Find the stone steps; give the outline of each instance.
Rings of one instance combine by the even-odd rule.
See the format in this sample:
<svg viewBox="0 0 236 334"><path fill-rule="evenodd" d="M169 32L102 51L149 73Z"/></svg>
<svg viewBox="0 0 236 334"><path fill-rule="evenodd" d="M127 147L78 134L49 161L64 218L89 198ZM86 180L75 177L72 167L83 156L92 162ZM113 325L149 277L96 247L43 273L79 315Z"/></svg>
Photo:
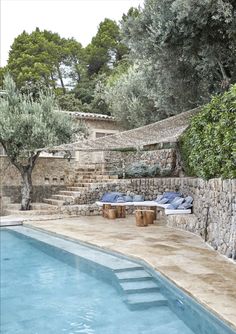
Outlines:
<svg viewBox="0 0 236 334"><path fill-rule="evenodd" d="M50 198L48 199L43 199L43 202L51 205L54 205L59 207L64 205L65 203L65 201L63 200L59 200Z"/></svg>
<svg viewBox="0 0 236 334"><path fill-rule="evenodd" d="M52 195L51 199L52 197L52 199L61 200L67 202L71 202L71 204L74 200L74 197L72 196L60 194L54 194L56 195Z"/></svg>
<svg viewBox="0 0 236 334"><path fill-rule="evenodd" d="M116 180L109 179L107 180L103 180L103 183L102 180L76 180L73 185L74 186L78 186L78 185L83 187L84 186L90 186L94 184L96 185L111 184L116 183Z"/></svg>
<svg viewBox="0 0 236 334"><path fill-rule="evenodd" d="M83 186L85 187L71 186L69 187L67 187L67 189L70 193L70 191L75 192L80 192L86 190L84 189L88 189L88 187Z"/></svg>
<svg viewBox="0 0 236 334"><path fill-rule="evenodd" d="M87 183L87 184L79 182L75 182L74 185L74 187L85 188L83 189L87 188L90 188L90 184Z"/></svg>
<svg viewBox="0 0 236 334"><path fill-rule="evenodd" d="M123 282L140 281L151 280L152 278L152 276L143 269L137 269L139 270L126 271L115 273L116 276L120 283Z"/></svg>
<svg viewBox="0 0 236 334"><path fill-rule="evenodd" d="M103 173L102 169L91 167L93 166L84 166L86 167L81 166L75 170L76 174L75 181L71 186L66 187L66 189L62 190L55 194L50 197L52 198L45 198L42 202L59 207L65 205L72 205L76 203L76 198L79 197L89 190L95 189L108 183L113 183L117 180L118 176L116 175L110 175L106 173Z"/></svg>
<svg viewBox="0 0 236 334"><path fill-rule="evenodd" d="M77 173L92 174L96 172L100 172L99 173L101 172L93 168L76 168L75 171Z"/></svg>
<svg viewBox="0 0 236 334"><path fill-rule="evenodd" d="M97 186L101 186L105 183L97 182L89 182L85 183L81 182L75 182L74 185L75 186L77 187L90 188L94 186L97 187ZM106 183L108 183L107 181Z"/></svg>
<svg viewBox="0 0 236 334"><path fill-rule="evenodd" d="M121 289L124 295L124 301L131 310L135 310L146 309L152 307L164 306L168 305L168 300L160 293L160 289L157 283L149 273L142 267L138 266L139 267L134 267L125 269L121 271L115 271L115 275L118 280Z"/></svg>
<svg viewBox="0 0 236 334"><path fill-rule="evenodd" d="M105 182L114 182L117 180L115 179L105 178L101 179L103 178L98 179L94 178L81 178L77 177L76 180L76 182L89 183Z"/></svg>
<svg viewBox="0 0 236 334"><path fill-rule="evenodd" d="M89 179L81 179L77 178L76 180L76 184L77 182L86 184L89 183L101 183L101 181L107 182L105 181L112 181L109 179L103 180L91 179L93 178Z"/></svg>
<svg viewBox="0 0 236 334"><path fill-rule="evenodd" d="M168 305L168 301L161 293L152 291L150 292L129 294L125 300L125 302L130 309L133 310L148 309L146 308L161 306L166 306Z"/></svg>
<svg viewBox="0 0 236 334"><path fill-rule="evenodd" d="M76 179L81 180L91 180L95 181L96 180L103 181L110 180L114 180L118 179L118 176L114 175L93 175L95 174L89 175L84 175L78 174L77 176L76 174Z"/></svg>
<svg viewBox="0 0 236 334"><path fill-rule="evenodd" d="M7 206L5 212L4 210L5 215L24 216L30 216L39 215L37 216L45 215L49 215L57 213L58 207L58 206L46 204L47 203L32 203L31 208L31 210L25 211L20 210L21 206L21 204L19 203L13 203L15 204L10 204Z"/></svg>
<svg viewBox="0 0 236 334"><path fill-rule="evenodd" d="M53 206L46 203L32 203L31 206L32 210L57 210L57 206ZM7 208L11 210L20 210L21 208L21 204L19 203L11 203L10 205L9 203Z"/></svg>
<svg viewBox="0 0 236 334"><path fill-rule="evenodd" d="M126 272L129 271L139 270L143 270L143 267L140 265L134 264L131 266L126 267L122 268L116 269L115 268L114 273Z"/></svg>
<svg viewBox="0 0 236 334"><path fill-rule="evenodd" d="M70 190L67 190L63 191L59 191L58 195L59 193L59 195L63 195L75 197L80 195L81 193L81 191L74 191ZM84 189L83 187L80 188Z"/></svg>
<svg viewBox="0 0 236 334"><path fill-rule="evenodd" d="M49 215L57 213L57 211L53 210L31 210L25 211L9 209L6 209L5 211L5 215L25 216L35 216Z"/></svg>
<svg viewBox="0 0 236 334"><path fill-rule="evenodd" d="M140 293L154 292L158 292L160 288L157 285L154 281L150 280L145 280L147 281L135 281L119 283L125 293L127 294Z"/></svg>

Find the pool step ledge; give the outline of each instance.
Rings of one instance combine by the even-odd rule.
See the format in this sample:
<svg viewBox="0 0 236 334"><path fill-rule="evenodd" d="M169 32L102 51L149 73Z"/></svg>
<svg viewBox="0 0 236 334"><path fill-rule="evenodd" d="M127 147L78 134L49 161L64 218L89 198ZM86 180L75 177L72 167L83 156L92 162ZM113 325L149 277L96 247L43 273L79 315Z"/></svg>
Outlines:
<svg viewBox="0 0 236 334"><path fill-rule="evenodd" d="M123 293L124 297L124 302L126 303L130 310L137 310L146 309L152 307L164 306L168 305L168 301L159 291L159 287L153 278L143 267L137 269L133 268L129 268L124 271L114 272Z"/></svg>
<svg viewBox="0 0 236 334"><path fill-rule="evenodd" d="M151 307L166 306L168 305L168 301L161 293L157 292L154 292L150 291L152 292L141 293L129 294L125 300L125 302L130 309L133 310L137 310L146 309Z"/></svg>
<svg viewBox="0 0 236 334"><path fill-rule="evenodd" d="M154 292L158 292L160 289L156 282L152 280L149 280L145 281L138 281L126 282L120 283L120 285L122 289L125 294L134 294L139 293Z"/></svg>
<svg viewBox="0 0 236 334"><path fill-rule="evenodd" d="M139 265L136 265L132 266L126 267L114 269L114 273L117 273L130 271L143 270L143 267Z"/></svg>
<svg viewBox="0 0 236 334"><path fill-rule="evenodd" d="M141 281L146 280L151 280L152 278L152 276L147 272L143 269L140 269L136 270L128 270L120 272L115 272L115 276L116 276L120 284L122 282Z"/></svg>

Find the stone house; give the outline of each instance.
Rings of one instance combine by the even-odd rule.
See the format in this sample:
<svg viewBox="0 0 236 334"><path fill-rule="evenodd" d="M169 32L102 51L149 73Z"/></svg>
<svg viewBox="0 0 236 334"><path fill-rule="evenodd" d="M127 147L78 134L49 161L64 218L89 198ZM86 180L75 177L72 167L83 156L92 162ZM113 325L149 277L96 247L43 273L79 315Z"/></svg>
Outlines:
<svg viewBox="0 0 236 334"><path fill-rule="evenodd" d="M88 133L87 139L91 140L114 134L118 132L123 130L121 126L117 123L114 117L102 114L88 113L81 112L59 111L68 114L73 118L76 123L83 123L87 129ZM90 154L89 158L82 154L80 154L77 151L74 156L77 161L82 163L82 160L89 159L89 161L94 162L101 160L101 154ZM53 155L45 152L41 152L41 157L48 157ZM0 156L5 155L4 150L0 143ZM57 153L53 156L61 156L61 153Z"/></svg>
<svg viewBox="0 0 236 334"><path fill-rule="evenodd" d="M75 122L80 123L82 122L86 127L88 131L88 135L87 139L92 140L114 134L123 130L121 126L117 122L114 117L102 114L76 112L62 111L70 115L74 118ZM80 152L76 151L75 154L75 158L78 163L83 164L86 160L86 163L98 163L104 161L104 156L103 152L95 152L87 154L86 152Z"/></svg>

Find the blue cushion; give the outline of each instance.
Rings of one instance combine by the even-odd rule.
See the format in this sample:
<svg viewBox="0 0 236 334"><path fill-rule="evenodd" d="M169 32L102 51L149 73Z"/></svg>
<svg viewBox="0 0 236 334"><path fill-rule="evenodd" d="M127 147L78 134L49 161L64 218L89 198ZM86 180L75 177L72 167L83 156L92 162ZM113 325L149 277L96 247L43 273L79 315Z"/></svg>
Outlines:
<svg viewBox="0 0 236 334"><path fill-rule="evenodd" d="M165 204L169 202L169 199L164 197L160 200L155 202L157 202L159 204Z"/></svg>
<svg viewBox="0 0 236 334"><path fill-rule="evenodd" d="M171 202L174 198L179 197L180 197L183 195L179 192L164 192L163 197L168 198L169 202Z"/></svg>
<svg viewBox="0 0 236 334"><path fill-rule="evenodd" d="M184 202L184 198L180 197L177 197L173 200L172 200L170 204L176 209L176 208Z"/></svg>
<svg viewBox="0 0 236 334"><path fill-rule="evenodd" d="M144 201L144 196L142 195L134 195L133 197L133 201L136 202L140 202Z"/></svg>
<svg viewBox="0 0 236 334"><path fill-rule="evenodd" d="M123 196L123 197L126 203L127 202L133 202L133 197L132 196L126 195L127 196Z"/></svg>
<svg viewBox="0 0 236 334"><path fill-rule="evenodd" d="M182 210L190 209L193 205L190 203L185 202L183 203L176 208L179 209L184 209Z"/></svg>
<svg viewBox="0 0 236 334"><path fill-rule="evenodd" d="M193 198L191 196L187 196L185 199L185 202L191 204L193 202Z"/></svg>
<svg viewBox="0 0 236 334"><path fill-rule="evenodd" d="M124 203L125 201L124 196L118 196L116 200L117 203Z"/></svg>
<svg viewBox="0 0 236 334"><path fill-rule="evenodd" d="M118 192L107 192L109 193L105 193L102 197L101 202L115 203L116 202L118 197L122 196L122 194Z"/></svg>
<svg viewBox="0 0 236 334"><path fill-rule="evenodd" d="M168 204L165 208L166 209L172 209L173 210L177 208L172 205L172 204Z"/></svg>
<svg viewBox="0 0 236 334"><path fill-rule="evenodd" d="M157 202L159 202L163 197L163 195L158 195L156 199L154 200Z"/></svg>

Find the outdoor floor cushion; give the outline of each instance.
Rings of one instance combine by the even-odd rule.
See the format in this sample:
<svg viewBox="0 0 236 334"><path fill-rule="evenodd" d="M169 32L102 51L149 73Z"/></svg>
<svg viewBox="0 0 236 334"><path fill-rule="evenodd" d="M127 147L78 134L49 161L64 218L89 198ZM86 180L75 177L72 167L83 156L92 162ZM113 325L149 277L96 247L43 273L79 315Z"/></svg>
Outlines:
<svg viewBox="0 0 236 334"><path fill-rule="evenodd" d="M119 198L123 195L121 193L117 192L108 192L104 194L101 199L101 202L114 203L116 203L118 198Z"/></svg>
<svg viewBox="0 0 236 334"><path fill-rule="evenodd" d="M168 215L172 215L187 214L191 214L191 209L181 210L183 209L174 209L176 210L169 209L165 209L165 214Z"/></svg>
<svg viewBox="0 0 236 334"><path fill-rule="evenodd" d="M157 203L162 204L171 203L177 196L178 198L182 197L182 194L179 192L164 192L163 195L159 195L156 200Z"/></svg>
<svg viewBox="0 0 236 334"><path fill-rule="evenodd" d="M133 202L108 202L96 201L95 204L99 206L102 206L107 204L111 204L113 206L127 206L125 205L129 206L132 206L133 204Z"/></svg>
<svg viewBox="0 0 236 334"><path fill-rule="evenodd" d="M154 206L164 208L169 204L160 204L155 201L142 201L140 202L133 202L133 205L136 206Z"/></svg>

